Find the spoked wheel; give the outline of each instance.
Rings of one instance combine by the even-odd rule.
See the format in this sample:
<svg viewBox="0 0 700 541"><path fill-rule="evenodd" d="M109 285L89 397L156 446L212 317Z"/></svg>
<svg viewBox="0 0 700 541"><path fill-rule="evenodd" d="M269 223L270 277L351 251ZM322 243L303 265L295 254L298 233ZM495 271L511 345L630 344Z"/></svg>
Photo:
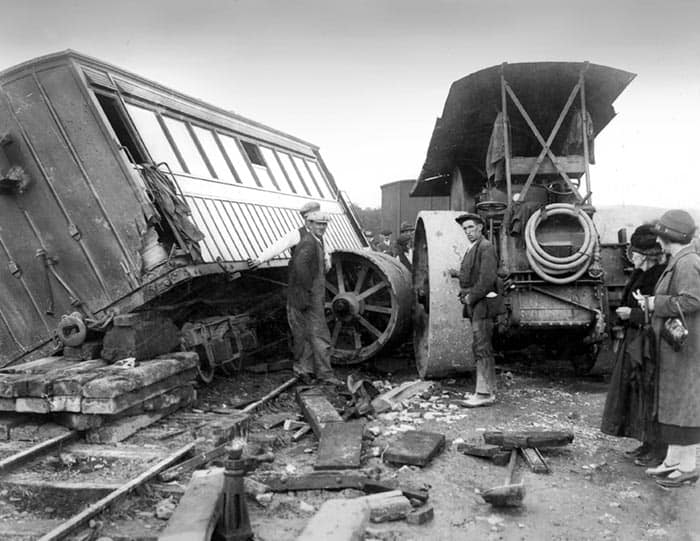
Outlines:
<svg viewBox="0 0 700 541"><path fill-rule="evenodd" d="M386 347L397 344L410 326L412 297L409 272L398 260L386 254L364 250L334 252L332 259L333 265L326 277L326 317L331 337L331 355L336 364L348 365L364 362Z"/></svg>
<svg viewBox="0 0 700 541"><path fill-rule="evenodd" d="M473 369L474 365L471 330L468 321L462 317L462 306L458 299L460 281L449 274L451 269L458 270L468 246L467 237L454 219L462 213L446 211L423 211L419 213L415 235L415 244L413 262L413 285L416 303L413 330L413 341L418 373L422 377L440 377Z"/></svg>

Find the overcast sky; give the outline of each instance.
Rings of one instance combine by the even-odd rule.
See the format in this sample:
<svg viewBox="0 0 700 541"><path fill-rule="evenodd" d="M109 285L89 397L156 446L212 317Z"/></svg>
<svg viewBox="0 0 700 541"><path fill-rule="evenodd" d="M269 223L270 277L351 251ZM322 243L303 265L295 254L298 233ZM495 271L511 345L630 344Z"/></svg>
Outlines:
<svg viewBox="0 0 700 541"><path fill-rule="evenodd" d="M109 62L189 94L317 144L337 182L360 206L380 206L380 184L418 176L436 117L440 115L451 82L473 72L499 63L542 60L591 61L639 74L615 104L618 114L596 141L597 165L592 168L593 202L598 205L637 204L670 207L700 207L700 175L696 167L700 135L700 3L689 0L544 1L454 0L196 0L109 0L0 0L3 23L0 38L0 70L39 55L70 48Z"/></svg>

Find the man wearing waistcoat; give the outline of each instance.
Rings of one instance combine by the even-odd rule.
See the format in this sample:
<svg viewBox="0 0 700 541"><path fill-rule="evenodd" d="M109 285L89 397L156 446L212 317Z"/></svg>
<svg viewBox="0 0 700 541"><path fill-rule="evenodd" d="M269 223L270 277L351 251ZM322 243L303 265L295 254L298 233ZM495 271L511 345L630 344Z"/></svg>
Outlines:
<svg viewBox="0 0 700 541"><path fill-rule="evenodd" d="M495 297L497 289L497 259L495 250L490 241L483 236L483 219L477 214L467 213L455 218L464 230L471 244L463 258L459 274L460 290L459 298L463 305L463 317L470 320L473 337L472 348L476 364L476 385L475 392L467 396L461 404L466 407L475 407L488 406L495 403L496 381L494 353L492 343L494 320L488 313L487 298Z"/></svg>
<svg viewBox="0 0 700 541"><path fill-rule="evenodd" d="M289 274L287 298L287 312L289 325L293 336L294 362L293 370L302 383L309 384L314 377L324 383L342 386L342 382L335 377L331 368L330 355L330 335L326 321L324 309L325 295L325 272L323 239L330 217L325 213L316 211L307 214L308 232L302 235L294 250L289 266Z"/></svg>

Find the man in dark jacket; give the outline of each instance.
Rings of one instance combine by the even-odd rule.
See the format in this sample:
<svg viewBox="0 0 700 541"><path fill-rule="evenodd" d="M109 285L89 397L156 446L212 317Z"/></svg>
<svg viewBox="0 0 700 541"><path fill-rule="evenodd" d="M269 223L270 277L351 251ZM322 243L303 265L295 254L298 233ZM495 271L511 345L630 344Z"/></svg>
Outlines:
<svg viewBox="0 0 700 541"><path fill-rule="evenodd" d="M477 214L466 213L455 219L461 225L471 244L462 261L459 275L460 287L459 297L463 305L463 317L470 319L473 336L472 347L476 363L476 390L461 404L466 407L476 407L492 405L495 401L496 381L494 354L492 344L494 324L493 316L488 309L488 300L497 296L497 259L495 249L489 240L483 237L483 219Z"/></svg>
<svg viewBox="0 0 700 541"><path fill-rule="evenodd" d="M288 321L293 338L294 360L293 370L303 383L310 383L314 377L325 383L339 385L343 384L333 374L330 361L330 334L326 323L324 310L325 290L325 278L323 238L329 221L328 214L316 210L307 216L309 226L307 234L303 234L293 253L289 266L287 309Z"/></svg>

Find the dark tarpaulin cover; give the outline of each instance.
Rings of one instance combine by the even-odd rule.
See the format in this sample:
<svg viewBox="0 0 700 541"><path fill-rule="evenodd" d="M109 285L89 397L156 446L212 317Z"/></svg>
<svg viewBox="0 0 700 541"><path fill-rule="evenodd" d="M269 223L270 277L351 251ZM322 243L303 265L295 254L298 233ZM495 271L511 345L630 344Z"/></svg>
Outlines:
<svg viewBox="0 0 700 541"><path fill-rule="evenodd" d="M411 194L415 196L444 196L450 194L450 176L455 167L460 167L466 186L480 187L485 178L486 157L495 120L501 110L500 65L481 70L452 83L441 117L437 119L430 141L425 162ZM503 66L505 78L543 136L546 140L578 79L585 62L538 62L509 64ZM589 64L585 76L586 106L592 121L594 138L616 116L612 104L636 75L629 72L595 64ZM536 156L542 148L509 97L508 104L513 156ZM555 154L561 151L566 143L571 116L579 109L580 100L576 97L568 116L551 146Z"/></svg>

